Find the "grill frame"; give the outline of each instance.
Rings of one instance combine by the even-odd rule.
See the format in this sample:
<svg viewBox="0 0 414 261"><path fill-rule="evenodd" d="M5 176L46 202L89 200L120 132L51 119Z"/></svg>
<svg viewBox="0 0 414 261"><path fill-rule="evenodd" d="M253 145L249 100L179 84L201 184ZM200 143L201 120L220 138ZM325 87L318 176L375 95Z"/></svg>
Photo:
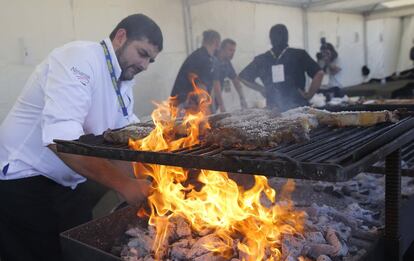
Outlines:
<svg viewBox="0 0 414 261"><path fill-rule="evenodd" d="M93 220L70 229L61 233L60 238L64 260L65 261L82 261L86 260L91 261L122 261L122 258L110 252L111 247L118 241L126 237L124 232L131 226L140 226L147 227L147 220L136 217L137 209L128 206L118 210L106 216Z"/></svg>

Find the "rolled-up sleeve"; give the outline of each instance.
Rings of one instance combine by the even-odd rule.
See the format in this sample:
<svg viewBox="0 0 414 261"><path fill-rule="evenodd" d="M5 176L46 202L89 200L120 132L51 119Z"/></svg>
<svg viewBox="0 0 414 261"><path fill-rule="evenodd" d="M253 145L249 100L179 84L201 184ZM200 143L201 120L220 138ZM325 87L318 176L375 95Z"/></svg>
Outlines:
<svg viewBox="0 0 414 261"><path fill-rule="evenodd" d="M302 63L304 67L304 69L309 77L313 78L316 74L316 73L320 71L321 69L317 62L314 61L305 50L303 50L302 57Z"/></svg>
<svg viewBox="0 0 414 261"><path fill-rule="evenodd" d="M239 75L240 78L250 82L254 82L260 75L261 65L260 59L256 57L253 61L244 68Z"/></svg>
<svg viewBox="0 0 414 261"><path fill-rule="evenodd" d="M47 75L46 83L44 87L44 108L42 112L41 124L42 128L42 141L44 146L52 144L54 139L58 139L73 140L84 134L83 124L90 108L93 91L93 71L91 63L87 60L88 54L83 54L81 50L73 50L69 49L57 54L52 53L49 59L49 69Z"/></svg>

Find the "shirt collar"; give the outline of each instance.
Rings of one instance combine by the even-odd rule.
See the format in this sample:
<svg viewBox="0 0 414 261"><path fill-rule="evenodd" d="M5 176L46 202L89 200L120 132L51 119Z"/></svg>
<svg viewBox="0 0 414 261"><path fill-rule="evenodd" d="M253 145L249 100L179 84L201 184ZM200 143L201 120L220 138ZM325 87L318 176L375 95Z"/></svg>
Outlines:
<svg viewBox="0 0 414 261"><path fill-rule="evenodd" d="M118 80L121 74L121 70L122 71L120 66L115 52L111 41L109 38L105 38L104 41L108 48L109 53L113 64L114 70L115 75Z"/></svg>

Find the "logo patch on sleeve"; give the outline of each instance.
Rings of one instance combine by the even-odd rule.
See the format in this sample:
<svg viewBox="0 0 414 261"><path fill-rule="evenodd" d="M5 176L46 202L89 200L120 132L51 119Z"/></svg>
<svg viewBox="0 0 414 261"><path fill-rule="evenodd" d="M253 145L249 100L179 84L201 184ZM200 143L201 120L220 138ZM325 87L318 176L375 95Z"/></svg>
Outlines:
<svg viewBox="0 0 414 261"><path fill-rule="evenodd" d="M81 84L85 86L89 84L90 80L90 76L76 68L77 67L73 67L70 69L74 76L78 79Z"/></svg>

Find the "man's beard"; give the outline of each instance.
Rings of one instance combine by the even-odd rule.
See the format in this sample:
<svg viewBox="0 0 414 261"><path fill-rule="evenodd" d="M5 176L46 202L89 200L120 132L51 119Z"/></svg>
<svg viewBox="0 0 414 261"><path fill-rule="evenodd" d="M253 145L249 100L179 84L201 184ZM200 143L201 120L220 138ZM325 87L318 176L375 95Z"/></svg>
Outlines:
<svg viewBox="0 0 414 261"><path fill-rule="evenodd" d="M125 51L129 43L127 42L115 52L121 69L120 80L123 81L128 81L133 79L135 75L141 72L143 70L133 65L131 65L127 63L125 56L124 58Z"/></svg>

